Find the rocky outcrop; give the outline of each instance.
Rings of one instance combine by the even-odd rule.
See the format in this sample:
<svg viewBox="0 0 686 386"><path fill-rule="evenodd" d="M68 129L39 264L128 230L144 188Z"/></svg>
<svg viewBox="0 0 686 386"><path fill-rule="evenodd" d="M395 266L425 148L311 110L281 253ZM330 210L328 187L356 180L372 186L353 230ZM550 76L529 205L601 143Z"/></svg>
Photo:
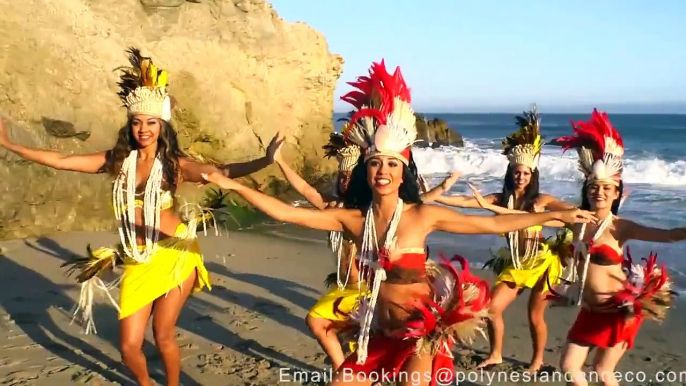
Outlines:
<svg viewBox="0 0 686 386"><path fill-rule="evenodd" d="M332 129L333 91L342 70L342 57L329 53L325 37L304 24L284 22L265 0L77 0L29 1L2 1L0 25L0 113L10 120L11 139L29 146L56 150L66 154L106 150L114 144L117 131L125 122L125 112L117 95L117 66L127 65L125 49L130 46L139 47L170 73L170 91L178 103L172 119L182 145L187 151L224 162L246 161L264 155L267 144L279 128L288 134L284 152L296 169L325 174L335 165L322 162L322 147ZM104 176L57 171L24 161L0 148L0 238L21 237L55 231L112 229L111 182ZM270 186L281 176L276 166L270 166L244 182L263 188ZM192 186L181 194L200 195Z"/></svg>
<svg viewBox="0 0 686 386"><path fill-rule="evenodd" d="M416 114L416 123L418 133L416 147L431 147L436 148L442 146L449 146L462 147L464 144L462 136L453 129L448 126L447 122L438 118L428 119L423 114Z"/></svg>

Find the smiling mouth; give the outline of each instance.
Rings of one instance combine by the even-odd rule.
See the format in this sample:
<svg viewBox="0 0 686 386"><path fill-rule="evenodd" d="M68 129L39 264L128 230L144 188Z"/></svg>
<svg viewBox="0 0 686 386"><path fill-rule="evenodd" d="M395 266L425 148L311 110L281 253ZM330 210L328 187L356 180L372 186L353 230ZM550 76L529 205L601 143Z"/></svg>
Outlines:
<svg viewBox="0 0 686 386"><path fill-rule="evenodd" d="M152 137L153 136L145 134L147 135L139 135L139 139L144 140L146 140L152 138Z"/></svg>
<svg viewBox="0 0 686 386"><path fill-rule="evenodd" d="M380 179L375 179L375 184L377 185L384 186L390 184L390 180L388 179L382 178L378 178Z"/></svg>

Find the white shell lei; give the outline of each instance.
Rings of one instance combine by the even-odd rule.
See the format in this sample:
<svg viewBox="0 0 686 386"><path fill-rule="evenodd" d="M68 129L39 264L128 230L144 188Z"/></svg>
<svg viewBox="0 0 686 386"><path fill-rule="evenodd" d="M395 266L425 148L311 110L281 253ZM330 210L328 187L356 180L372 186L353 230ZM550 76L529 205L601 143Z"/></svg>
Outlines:
<svg viewBox="0 0 686 386"><path fill-rule="evenodd" d="M365 364L367 356L367 348L369 340L370 331L380 286L382 281L386 280L386 273L379 261L378 251L379 251L373 211L371 205L365 216L365 225L362 244L359 259L364 268L360 272L360 282L370 276L369 269L373 270L374 281L372 287L368 305L364 309L360 334L358 338L357 359L357 364ZM385 241L384 246L390 252L397 241L395 235L400 220L403 208L403 200L399 198L396 208L389 224Z"/></svg>
<svg viewBox="0 0 686 386"><path fill-rule="evenodd" d="M581 305L590 259L589 250L589 245L594 245L597 240L603 235L605 231L612 223L614 218L614 214L610 214L604 219L598 227L590 243L586 243L584 239L586 228L586 223L582 224L581 227L578 238L573 242L574 254L574 260L572 277L578 277L578 272L575 271L580 258L584 257L584 265L582 274L580 277L580 286L577 301L577 306Z"/></svg>
<svg viewBox="0 0 686 386"><path fill-rule="evenodd" d="M144 200L145 250L139 251L136 240L135 210L136 180L136 166L138 155L138 151L134 149L124 161L119 176L115 179L113 189L113 205L121 242L126 255L141 263L147 263L155 251L159 236L161 193L161 187L163 176L163 169L161 160L156 156L146 184Z"/></svg>
<svg viewBox="0 0 686 386"><path fill-rule="evenodd" d="M511 258L514 269L522 269L523 261L534 257L538 252L538 240L539 232L537 231L535 236L533 242L529 242L525 241L526 246L524 258L519 257L519 231L514 231L512 232L508 232L508 238ZM508 202L508 209L514 209L514 196L510 195Z"/></svg>

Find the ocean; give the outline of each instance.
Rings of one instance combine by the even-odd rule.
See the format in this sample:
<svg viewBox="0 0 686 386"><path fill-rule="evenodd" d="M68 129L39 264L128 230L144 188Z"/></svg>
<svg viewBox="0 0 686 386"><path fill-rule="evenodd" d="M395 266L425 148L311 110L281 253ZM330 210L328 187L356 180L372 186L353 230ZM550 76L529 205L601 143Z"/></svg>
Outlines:
<svg viewBox="0 0 686 386"><path fill-rule="evenodd" d="M654 115L610 114L610 120L623 138L625 149L624 183L629 195L618 215L648 226L667 228L686 226L686 119L686 115ZM421 148L412 149L418 168L432 187L440 183L452 169L462 172L462 177L451 189L449 194L471 194L467 181L477 186L484 195L501 190L507 162L500 149L502 139L517 129L513 114L424 114L428 118L440 118L464 137L465 147ZM582 175L577 168L577 156L575 150L563 153L559 146L544 145L539 163L541 192L548 193L576 205L580 203ZM459 254L467 258L473 266L480 267L490 255L489 251L505 245L504 238L493 235L457 235L436 231L428 241L433 256L441 252L448 256ZM669 244L631 240L627 243L634 261L647 256L651 251L657 253L658 261L665 263L679 288L686 289L686 241ZM541 114L541 132L545 142L572 133L571 120L589 120L589 114ZM484 210L454 209L469 214L491 214ZM345 114L334 114L336 131L340 131L342 123L335 121ZM554 229L545 228L546 236L554 235Z"/></svg>

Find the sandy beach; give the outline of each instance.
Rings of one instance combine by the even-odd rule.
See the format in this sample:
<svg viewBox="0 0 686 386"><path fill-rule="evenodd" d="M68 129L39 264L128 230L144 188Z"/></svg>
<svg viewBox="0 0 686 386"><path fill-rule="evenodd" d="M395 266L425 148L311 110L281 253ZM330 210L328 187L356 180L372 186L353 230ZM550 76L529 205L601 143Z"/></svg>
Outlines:
<svg viewBox="0 0 686 386"><path fill-rule="evenodd" d="M313 232L288 226L273 224L260 226L260 230L236 231L220 237L199 235L207 266L211 273L213 288L191 298L182 313L178 326L177 339L182 348L182 385L229 385L322 384L330 369L323 352L309 332L304 320L308 310L325 290L324 277L335 268L333 255L326 248L324 232ZM113 244L117 239L114 233L58 233L37 239L10 240L0 243L0 385L129 385L134 383L120 361L118 346L119 335L116 310L99 298L96 310L97 335L84 335L77 321L72 324L71 312L78 297L79 288L60 266L71 254L83 254L88 243L95 247ZM575 316L576 309L550 309L547 313L549 336L546 352L546 369L536 382L522 382L523 376L514 376L530 358L532 352L526 314L527 291L506 312L505 362L485 373L470 372L487 351L487 341L482 337L471 347L455 348L455 364L463 385L514 384L564 384L552 381L565 335ZM682 327L686 321L683 307L678 303L663 325L645 321L633 350L626 354L617 371L645 372L636 382L627 381L620 384L686 384L685 335ZM162 363L153 343L150 327L144 348L153 377L163 385ZM671 371L672 382L655 382L659 371ZM299 375L303 381L309 373L311 383L295 380L294 371L310 371ZM446 255L460 251L446 249ZM440 251L432 249L433 256Z"/></svg>

